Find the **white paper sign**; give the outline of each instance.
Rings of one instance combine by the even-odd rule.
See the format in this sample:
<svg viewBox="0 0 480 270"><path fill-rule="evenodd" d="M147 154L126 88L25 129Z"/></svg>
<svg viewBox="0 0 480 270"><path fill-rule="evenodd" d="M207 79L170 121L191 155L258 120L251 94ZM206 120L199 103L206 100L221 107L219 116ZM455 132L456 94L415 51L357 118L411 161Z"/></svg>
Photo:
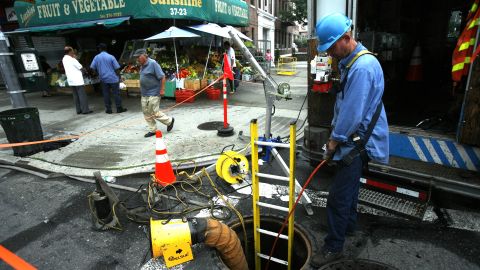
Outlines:
<svg viewBox="0 0 480 270"><path fill-rule="evenodd" d="M21 56L25 70L28 71L34 71L39 70L39 66L37 60L34 53L22 53Z"/></svg>

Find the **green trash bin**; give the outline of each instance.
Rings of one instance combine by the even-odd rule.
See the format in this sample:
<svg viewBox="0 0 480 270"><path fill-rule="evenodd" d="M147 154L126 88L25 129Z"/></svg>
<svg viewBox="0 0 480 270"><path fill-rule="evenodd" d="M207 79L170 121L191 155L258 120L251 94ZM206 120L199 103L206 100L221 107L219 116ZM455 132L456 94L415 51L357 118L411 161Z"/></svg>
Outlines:
<svg viewBox="0 0 480 270"><path fill-rule="evenodd" d="M43 134L38 109L32 107L22 108L8 110L0 112L0 123L4 130L9 143L15 143L37 141L43 140ZM43 144L35 144L31 145L17 147L13 147L14 156L18 156L22 157L31 155L41 151L43 151Z"/></svg>

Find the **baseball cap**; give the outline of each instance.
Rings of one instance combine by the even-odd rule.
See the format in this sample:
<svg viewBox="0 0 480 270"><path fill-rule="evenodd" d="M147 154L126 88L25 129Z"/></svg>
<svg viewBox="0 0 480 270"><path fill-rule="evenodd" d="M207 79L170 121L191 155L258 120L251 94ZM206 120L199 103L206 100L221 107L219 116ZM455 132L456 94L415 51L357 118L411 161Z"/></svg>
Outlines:
<svg viewBox="0 0 480 270"><path fill-rule="evenodd" d="M141 56L139 55L147 54L147 50L145 49L138 49L134 52L133 56L136 57Z"/></svg>

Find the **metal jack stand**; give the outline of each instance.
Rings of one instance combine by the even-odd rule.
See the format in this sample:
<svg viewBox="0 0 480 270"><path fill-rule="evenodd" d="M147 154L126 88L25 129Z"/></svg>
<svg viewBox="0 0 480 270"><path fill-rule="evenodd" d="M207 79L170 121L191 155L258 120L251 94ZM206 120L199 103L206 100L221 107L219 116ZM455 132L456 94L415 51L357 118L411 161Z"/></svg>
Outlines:
<svg viewBox="0 0 480 270"><path fill-rule="evenodd" d="M266 73L237 35L230 31L229 33L234 42L241 50L246 59L250 62L252 66L260 75L264 80L264 89L266 101L266 112L264 140L266 142L272 142L271 126L272 116L274 113L274 104L275 100L287 99L286 100L291 99L290 86L288 83L283 83L277 84L272 77L267 74ZM273 147L271 147L271 151L275 159L279 164L285 174L289 174L289 168L283 160L277 150ZM305 192L302 195L301 201L308 215L313 215L313 211L311 205L312 204L311 200ZM295 187L296 193L300 193L301 186L295 178ZM246 138L239 133L239 137Z"/></svg>

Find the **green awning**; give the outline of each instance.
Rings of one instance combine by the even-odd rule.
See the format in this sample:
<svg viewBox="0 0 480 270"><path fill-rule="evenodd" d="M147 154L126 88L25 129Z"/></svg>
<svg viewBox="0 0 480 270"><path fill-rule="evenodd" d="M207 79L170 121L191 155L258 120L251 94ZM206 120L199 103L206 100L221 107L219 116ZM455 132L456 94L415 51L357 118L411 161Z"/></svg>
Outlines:
<svg viewBox="0 0 480 270"><path fill-rule="evenodd" d="M15 11L17 15L19 24L22 28L45 27L65 25L73 25L63 29L83 27L84 23L89 27L88 22L112 18L127 17L134 19L178 19L202 21L239 26L247 26L249 23L249 6L245 1L239 0L24 0L20 1L15 1ZM78 27L74 27L76 22Z"/></svg>
<svg viewBox="0 0 480 270"><path fill-rule="evenodd" d="M117 18L103 19L99 20L85 21L71 23L59 24L43 26L38 26L21 28L16 30L16 32L21 31L36 32L40 32L53 31L71 29L84 28L98 26L103 26L109 28L117 26L124 22L129 20L129 17L121 17Z"/></svg>

